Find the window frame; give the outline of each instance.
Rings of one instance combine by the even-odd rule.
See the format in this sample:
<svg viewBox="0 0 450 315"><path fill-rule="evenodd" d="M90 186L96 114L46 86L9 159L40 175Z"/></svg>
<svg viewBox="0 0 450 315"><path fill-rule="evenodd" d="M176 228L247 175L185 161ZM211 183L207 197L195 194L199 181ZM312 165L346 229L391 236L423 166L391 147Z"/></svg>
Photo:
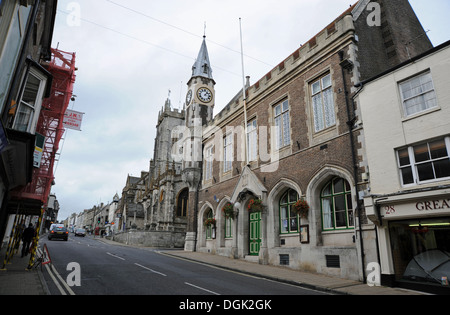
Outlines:
<svg viewBox="0 0 450 315"><path fill-rule="evenodd" d="M229 133L224 136L223 141L223 173L226 173L232 171L233 167L233 162L234 152L233 148L234 144L233 138L234 134L233 133Z"/></svg>
<svg viewBox="0 0 450 315"><path fill-rule="evenodd" d="M224 217L225 222L224 226L225 234L225 239L229 239L233 238L233 233L232 229L233 223L233 218L231 217Z"/></svg>
<svg viewBox="0 0 450 315"><path fill-rule="evenodd" d="M298 192L293 189L288 189L283 194L279 200L278 204L279 216L280 231L280 235L284 235L297 234L300 232L301 220L300 216L297 214L293 214L291 208L300 198ZM292 220L296 220L297 228L295 231L291 230L291 224ZM290 200L290 192L296 192L296 200ZM282 203L286 195L287 197L287 203ZM284 219L283 211L285 211L288 216ZM283 224L286 220L286 229L283 228ZM282 210L283 207L287 210Z"/></svg>
<svg viewBox="0 0 450 315"><path fill-rule="evenodd" d="M213 240L213 227L212 225L208 225L205 227L206 231L206 240ZM214 214L212 209L210 209L206 216L206 219L212 219L214 218Z"/></svg>
<svg viewBox="0 0 450 315"><path fill-rule="evenodd" d="M352 194L352 190L349 182L345 178L336 176L327 182L323 187L320 193L321 216L322 222L322 230L325 231L352 230L355 229L355 212ZM337 212L345 212L345 226L337 226L336 205L336 198L344 195L345 210L341 210ZM331 199L330 207L330 211L331 227L326 227L325 224L324 199ZM335 187L335 182L341 180L342 180L344 185L342 192L336 192ZM331 194L324 195L324 191L331 185ZM351 209L349 209L349 201L351 205ZM352 220L353 225L349 224ZM351 212L351 216L349 215Z"/></svg>
<svg viewBox="0 0 450 315"><path fill-rule="evenodd" d="M176 216L179 217L183 217L183 218L187 217L188 210L189 206L189 189L187 188L183 188L179 193L177 197L176 212ZM185 197L186 195L186 198L182 198Z"/></svg>
<svg viewBox="0 0 450 315"><path fill-rule="evenodd" d="M276 132L275 137L275 150L280 150L286 147L291 145L291 136L290 107L289 100L287 99L273 106L273 111L274 123ZM277 109L280 108L278 115L277 113Z"/></svg>
<svg viewBox="0 0 450 315"><path fill-rule="evenodd" d="M246 134L248 147L247 150L247 158L249 163L254 162L258 160L258 133L257 131L258 127L257 120L256 118L250 120L247 124L247 136Z"/></svg>
<svg viewBox="0 0 450 315"><path fill-rule="evenodd" d="M433 79L432 75L430 70L429 70L416 74L409 78L398 83L398 88L401 100L403 117L408 118L433 110L439 107L438 104L437 96ZM431 89L426 90L409 97L405 98L405 92L403 87L409 83L420 78L424 77L429 75L430 79ZM408 109L406 106L407 102L415 99L422 98L426 95L433 93L434 106L428 107L412 113L408 113ZM421 85L414 89L423 88L425 84L421 84ZM427 102L419 104L421 107L426 106ZM419 106L416 105L410 108Z"/></svg>
<svg viewBox="0 0 450 315"><path fill-rule="evenodd" d="M204 181L209 181L213 179L213 161L214 155L213 150L214 146L212 145L210 145L205 148L205 166L204 177Z"/></svg>
<svg viewBox="0 0 450 315"><path fill-rule="evenodd" d="M442 181L450 180L450 176L442 177L436 177L435 163L446 159L450 159L450 136L443 137L432 139L419 143L398 149L394 152L396 153L397 167L399 171L400 183L402 187L408 187L425 184ZM443 140L447 152L447 156L433 158L431 154L430 148L430 144L435 143ZM434 177L433 179L428 179L420 180L420 171L418 170L418 166L427 164L431 163ZM428 147L428 154L430 158L427 160L417 162L416 159L415 149L426 144ZM406 168L410 168L410 173L412 178L412 182L405 183L405 178L403 172ZM402 164L402 159L400 155L401 152L405 152L408 154L409 164Z"/></svg>
<svg viewBox="0 0 450 315"><path fill-rule="evenodd" d="M19 131L34 134L36 130L37 121L38 121L41 108L48 79L32 67L30 69L25 75L23 81L22 87L19 93L17 104L17 108L15 112L14 117L12 124L12 128ZM32 77L38 81L37 91L30 91L35 93L34 98L34 104L28 102L24 100L30 80ZM22 109L27 109L29 114L28 121L26 124L20 124L20 114L26 112ZM25 130L22 128L18 128L22 126L26 126Z"/></svg>
<svg viewBox="0 0 450 315"><path fill-rule="evenodd" d="M330 128L334 127L337 123L337 119L334 96L332 74L328 72L315 79L310 82L311 104L313 123L314 132L319 133ZM324 100L324 95L326 91L326 93L331 92L331 104L329 104L329 108L327 110L326 104ZM320 95L320 113L316 111L316 103L315 98ZM324 86L324 82L326 77L329 77L329 85ZM315 91L314 86L319 82L319 88L317 92ZM319 113L321 117L317 117ZM330 123L326 122L330 119ZM319 122L320 126L317 126Z"/></svg>

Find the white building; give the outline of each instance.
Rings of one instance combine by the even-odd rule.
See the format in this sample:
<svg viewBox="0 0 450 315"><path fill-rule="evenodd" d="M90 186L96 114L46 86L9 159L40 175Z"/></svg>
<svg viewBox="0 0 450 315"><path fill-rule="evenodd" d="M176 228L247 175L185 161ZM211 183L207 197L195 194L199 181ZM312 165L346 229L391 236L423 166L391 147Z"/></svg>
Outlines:
<svg viewBox="0 0 450 315"><path fill-rule="evenodd" d="M364 201L368 218L377 225L377 237L383 284L391 283L401 286L418 287L422 289L449 291L450 265L450 122L450 41L363 83L361 89L354 99L361 111L365 137L365 147L370 178L370 189L367 193Z"/></svg>

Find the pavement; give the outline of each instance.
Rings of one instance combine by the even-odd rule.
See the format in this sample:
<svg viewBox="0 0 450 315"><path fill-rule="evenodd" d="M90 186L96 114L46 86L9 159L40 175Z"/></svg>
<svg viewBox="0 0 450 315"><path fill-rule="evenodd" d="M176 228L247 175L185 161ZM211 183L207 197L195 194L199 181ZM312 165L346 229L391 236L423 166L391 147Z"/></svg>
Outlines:
<svg viewBox="0 0 450 315"><path fill-rule="evenodd" d="M21 257L21 246L18 252L14 255L9 264L6 264L3 269L7 246L3 245L0 251L0 269L0 281L0 295L5 295L12 296L23 295L36 296L49 295L49 292L42 274L40 267L28 270L28 266L30 259L30 254L22 258Z"/></svg>
<svg viewBox="0 0 450 315"><path fill-rule="evenodd" d="M170 256L179 259L183 259L202 264L231 271L303 287L333 294L356 295L430 295L426 293L398 288L394 288L381 286L377 287L371 287L361 282L322 275L309 272L304 272L288 268L268 265L263 265L243 259L233 259L208 253L192 252L188 252L181 250L162 250L156 250L161 254ZM49 292L40 269L27 270L30 255L22 259L18 252L12 259L10 264L6 265L6 270L0 270L0 295L48 295ZM0 251L0 268L2 268L6 250L4 245ZM121 246L130 246L105 239L98 239L100 241Z"/></svg>

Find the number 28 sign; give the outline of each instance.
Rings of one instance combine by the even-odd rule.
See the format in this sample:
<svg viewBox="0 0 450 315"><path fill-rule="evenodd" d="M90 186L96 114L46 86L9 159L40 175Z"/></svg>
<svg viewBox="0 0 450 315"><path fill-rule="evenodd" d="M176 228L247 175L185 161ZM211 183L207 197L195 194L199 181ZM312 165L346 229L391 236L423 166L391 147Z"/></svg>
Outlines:
<svg viewBox="0 0 450 315"><path fill-rule="evenodd" d="M386 215L391 215L395 213L396 211L394 206L392 205L386 205L385 207L384 205L384 210Z"/></svg>

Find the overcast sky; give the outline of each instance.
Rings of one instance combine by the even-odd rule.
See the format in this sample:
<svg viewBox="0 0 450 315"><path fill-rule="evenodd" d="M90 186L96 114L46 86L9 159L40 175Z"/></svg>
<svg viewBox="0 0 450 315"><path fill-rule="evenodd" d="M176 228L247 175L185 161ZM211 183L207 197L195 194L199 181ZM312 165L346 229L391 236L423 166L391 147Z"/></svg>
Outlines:
<svg viewBox="0 0 450 315"><path fill-rule="evenodd" d="M116 192L120 196L128 175L139 176L141 171L148 171L150 158L152 158L158 113L169 95L173 108L182 108L192 67L201 45L206 23L207 42L216 86L216 115L242 87L239 17L242 23L245 59L245 74L251 76L251 84L257 81L346 10L356 0L198 0L194 1L178 0L82 0L78 1L60 0L57 15L52 46L67 52L75 52L78 69L74 92L77 100L68 107L85 114L81 132L72 130L67 131L64 142L60 143L61 155L56 170L56 184L51 191L57 195L61 208L58 220L63 220L73 213L79 213L96 205L110 202ZM448 40L450 0L409 0L435 46Z"/></svg>

